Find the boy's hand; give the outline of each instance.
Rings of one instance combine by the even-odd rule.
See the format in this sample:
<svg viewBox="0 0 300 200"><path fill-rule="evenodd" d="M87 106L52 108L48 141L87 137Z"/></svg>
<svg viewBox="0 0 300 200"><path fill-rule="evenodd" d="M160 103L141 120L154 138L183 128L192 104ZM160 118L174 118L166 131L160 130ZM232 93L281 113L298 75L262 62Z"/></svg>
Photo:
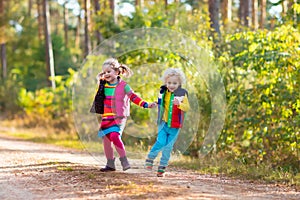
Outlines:
<svg viewBox="0 0 300 200"><path fill-rule="evenodd" d="M175 105L179 105L180 103L180 101L176 98L174 98L173 103Z"/></svg>
<svg viewBox="0 0 300 200"><path fill-rule="evenodd" d="M173 101L173 104L176 105L180 105L180 104L183 100L184 97L175 97Z"/></svg>

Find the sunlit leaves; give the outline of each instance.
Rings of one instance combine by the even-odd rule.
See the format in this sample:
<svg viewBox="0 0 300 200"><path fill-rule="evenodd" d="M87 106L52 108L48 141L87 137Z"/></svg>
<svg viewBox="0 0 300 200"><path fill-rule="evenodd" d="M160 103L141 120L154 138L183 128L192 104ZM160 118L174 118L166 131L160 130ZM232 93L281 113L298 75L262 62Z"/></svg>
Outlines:
<svg viewBox="0 0 300 200"><path fill-rule="evenodd" d="M268 160L281 164L286 157L297 158L300 152L299 145L297 148L295 143L299 143L299 85L300 79L299 72L299 56L300 36L298 31L290 26L282 26L273 31L241 32L226 38L230 42L229 55L221 57L221 62L231 67L227 71L228 91L229 107L232 111L228 121L226 134L230 134L231 138L230 145L233 139L236 144L236 148L243 152L235 155L249 158L252 162L257 162ZM252 136L252 142L249 143L249 136L250 132Z"/></svg>

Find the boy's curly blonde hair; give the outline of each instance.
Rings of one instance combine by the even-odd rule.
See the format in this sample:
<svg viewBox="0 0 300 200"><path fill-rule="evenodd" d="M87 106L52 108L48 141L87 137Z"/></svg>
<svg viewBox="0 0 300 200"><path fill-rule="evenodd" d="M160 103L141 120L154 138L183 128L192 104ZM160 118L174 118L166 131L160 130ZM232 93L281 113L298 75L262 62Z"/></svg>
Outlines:
<svg viewBox="0 0 300 200"><path fill-rule="evenodd" d="M166 84L166 80L170 77L172 76L176 76L178 77L180 81L180 85L184 84L186 81L186 80L185 76L182 70L177 68L169 68L166 70L165 71L162 77L162 82L163 80L164 84Z"/></svg>

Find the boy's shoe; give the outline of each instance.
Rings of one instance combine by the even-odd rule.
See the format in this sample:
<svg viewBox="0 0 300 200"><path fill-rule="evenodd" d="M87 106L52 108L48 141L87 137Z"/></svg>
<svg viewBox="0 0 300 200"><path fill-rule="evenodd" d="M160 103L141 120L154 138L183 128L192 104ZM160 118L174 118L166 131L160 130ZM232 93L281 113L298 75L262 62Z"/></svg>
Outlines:
<svg viewBox="0 0 300 200"><path fill-rule="evenodd" d="M131 167L126 156L125 156L121 158L120 157L121 164L123 168L123 171L125 171L131 168Z"/></svg>
<svg viewBox="0 0 300 200"><path fill-rule="evenodd" d="M109 159L108 158L107 163L105 167L100 169L101 172L105 172L114 171L116 170L115 163L115 159Z"/></svg>
<svg viewBox="0 0 300 200"><path fill-rule="evenodd" d="M159 166L158 169L157 173L157 177L164 177L166 167L162 166Z"/></svg>
<svg viewBox="0 0 300 200"><path fill-rule="evenodd" d="M145 164L145 169L151 171L153 167L153 160L149 159L146 159Z"/></svg>

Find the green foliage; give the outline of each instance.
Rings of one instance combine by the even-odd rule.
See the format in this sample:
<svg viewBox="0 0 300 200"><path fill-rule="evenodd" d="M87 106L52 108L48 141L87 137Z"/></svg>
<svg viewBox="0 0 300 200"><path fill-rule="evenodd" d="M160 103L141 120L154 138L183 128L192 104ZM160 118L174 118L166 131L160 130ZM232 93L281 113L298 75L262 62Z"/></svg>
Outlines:
<svg viewBox="0 0 300 200"><path fill-rule="evenodd" d="M150 6L146 12L139 9L135 10L137 11L133 13L131 17L126 17L124 21L124 27L125 29L129 29L145 27L167 27L168 25L168 20L167 16L163 14L165 12L163 6L160 4Z"/></svg>
<svg viewBox="0 0 300 200"><path fill-rule="evenodd" d="M96 23L95 29L98 30L100 30L101 33L104 38L108 38L120 32L121 30L120 26L116 23L114 22L115 20L111 10L109 9L103 9L97 13L96 14L94 18L94 19Z"/></svg>
<svg viewBox="0 0 300 200"><path fill-rule="evenodd" d="M0 113L6 113L7 117L11 118L14 114L19 113L19 112L21 108L18 106L17 105L18 94L20 90L20 83L16 81L16 76L12 75L9 76L14 76L7 79L8 80L0 81L1 85L0 86Z"/></svg>
<svg viewBox="0 0 300 200"><path fill-rule="evenodd" d="M244 32L231 35L227 38L228 45L220 59L224 66L224 73L226 74L228 106L228 113L226 125L221 139L219 145L220 151L224 151L234 157L243 159L245 163L254 163L259 164L266 161L271 163L275 166L290 166L295 170L299 171L299 165L300 147L299 142L300 138L299 125L300 121L299 98L300 67L299 62L299 56L300 36L299 31L290 26L282 26L273 31Z"/></svg>
<svg viewBox="0 0 300 200"><path fill-rule="evenodd" d="M42 126L47 127L53 127L62 130L72 130L72 118L71 114L72 96L71 87L74 75L74 71L70 69L70 75L64 77L60 76L56 76L56 82L57 86L54 90L50 88L44 88L34 91L29 91L25 88L21 88L18 97L18 103L20 107L24 108L26 115L26 119L24 119L28 127Z"/></svg>
<svg viewBox="0 0 300 200"><path fill-rule="evenodd" d="M14 79L14 81L18 82L19 86L28 88L29 90L33 90L37 88L41 88L46 86L47 84L45 61L45 51L36 36L38 33L37 28L37 24L36 20L30 18L26 18L19 24L22 26L22 30L20 30L15 38L11 41L10 45L7 45L7 54L8 72ZM18 19L16 16L16 23Z"/></svg>
<svg viewBox="0 0 300 200"><path fill-rule="evenodd" d="M295 4L281 20L285 25L277 24L278 28L271 30L247 31L239 33L225 35L219 42L214 44L209 36L210 28L207 6L196 7L203 3L192 1L184 1L191 4L194 10L186 11L184 3L170 3L166 9L163 1L152 4L145 0L145 7L142 11L138 9L130 16L119 16L116 23L109 8L103 9L94 16L93 30L99 30L104 38L108 38L120 32L135 28L150 27L168 28L187 35L200 46L215 53L215 59L223 66L220 70L225 84L227 94L228 110L224 129L215 149L219 157L224 159L224 168L210 169L206 172L225 172L231 174L237 173L242 174L246 171L253 176L262 177L269 166L280 174L299 174L300 142L300 98L299 93L300 71L299 49L300 45L299 22L299 4ZM8 76L6 80L1 80L0 91L0 111L19 115L22 108L25 113L24 120L27 126L31 127L35 126L54 127L68 132L73 130L71 88L77 66L80 49L70 42L67 49L63 42L62 32L57 25L55 34L51 34L54 53L57 89L53 90L47 87L47 81L44 44L38 37L38 23L35 17L28 17L25 1L20 4L11 4L11 12L5 11L5 32L1 40L7 42L7 52ZM212 115L210 89L197 72L186 59L174 53L156 49L138 49L119 56L119 61L126 64L134 71L135 75L127 81L136 93L149 102L155 101L160 84L159 80L163 70L168 67L178 67L183 69L189 81L194 87L189 88L199 106L200 123L197 131L186 130L196 135L179 136L179 142L194 138L185 154L191 156L197 156L202 145ZM156 112L140 108L133 105L131 109L131 117L128 121L128 125L123 138L127 146L145 150L154 143L156 131ZM89 64L97 69L86 68L82 75L88 77L92 70L96 75L99 70L99 65L103 60L97 56L89 58ZM223 28L227 33L236 31L236 25L231 25ZM82 128L89 132L97 130L86 124L82 124ZM83 95L82 102L77 103L86 104L87 97ZM181 152L180 145L175 144L175 150ZM186 127L193 125L193 121L185 123ZM226 171L225 166L233 166ZM88 91L95 88L83 88ZM23 29L16 29L19 24ZM137 137L128 134L133 132ZM133 38L128 38L129 44ZM272 178L272 173L267 175ZM95 149L99 147L97 142ZM70 41L75 39L71 36Z"/></svg>
<svg viewBox="0 0 300 200"><path fill-rule="evenodd" d="M195 170L201 173L208 174L225 174L227 176L244 180L251 180L258 181L260 184L262 180L268 183L274 183L285 184L295 188L295 189L299 188L300 184L300 180L299 173L297 174L294 169L290 168L285 168L277 167L279 168L274 168L271 163L263 163L259 165L244 163L244 161L239 159L232 160L223 155L211 155L203 159L193 158L184 156L171 162L172 166L178 166L182 168L191 169Z"/></svg>
<svg viewBox="0 0 300 200"><path fill-rule="evenodd" d="M53 34L52 37L53 51L54 55L55 67L55 74L59 76L63 76L69 73L67 72L71 69L75 70L78 69L78 64L74 63L72 56L70 52L70 49L66 48L65 43L64 45L63 38L59 35Z"/></svg>

